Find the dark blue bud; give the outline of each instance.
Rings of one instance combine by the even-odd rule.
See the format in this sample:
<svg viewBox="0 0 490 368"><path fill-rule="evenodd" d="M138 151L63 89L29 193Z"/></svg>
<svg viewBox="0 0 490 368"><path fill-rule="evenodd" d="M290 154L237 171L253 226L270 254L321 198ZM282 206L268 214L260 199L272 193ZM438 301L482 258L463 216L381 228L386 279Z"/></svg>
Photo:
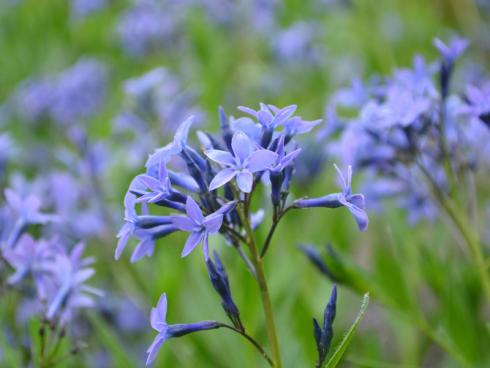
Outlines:
<svg viewBox="0 0 490 368"><path fill-rule="evenodd" d="M317 344L318 356L317 367L322 367L327 355L330 348L333 336L333 324L336 314L336 310L337 290L336 285L334 285L331 292L330 297L324 312L324 317L323 326L320 327L318 323L315 319L313 320L314 328L314 336Z"/></svg>
<svg viewBox="0 0 490 368"><path fill-rule="evenodd" d="M243 325L240 319L239 311L232 298L228 277L225 269L217 253L213 251L214 259L214 264L210 257L206 262L210 279L214 288L221 297L221 303L224 310L231 321L236 328L242 331L244 331Z"/></svg>
<svg viewBox="0 0 490 368"><path fill-rule="evenodd" d="M299 245L299 247L309 260L313 264L317 270L334 282L337 282L337 279L332 273L316 248L312 246L308 245Z"/></svg>

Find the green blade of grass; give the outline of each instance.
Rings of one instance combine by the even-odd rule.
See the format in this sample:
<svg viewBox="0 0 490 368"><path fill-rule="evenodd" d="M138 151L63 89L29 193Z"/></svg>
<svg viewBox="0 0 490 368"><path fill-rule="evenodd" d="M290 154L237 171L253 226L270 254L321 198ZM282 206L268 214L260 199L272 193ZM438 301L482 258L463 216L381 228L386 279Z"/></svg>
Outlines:
<svg viewBox="0 0 490 368"><path fill-rule="evenodd" d="M326 368L332 368L336 367L341 360L347 349L367 309L369 302L369 293L364 294L362 303L358 314L352 325L344 337L341 342L337 347L335 351L326 364Z"/></svg>

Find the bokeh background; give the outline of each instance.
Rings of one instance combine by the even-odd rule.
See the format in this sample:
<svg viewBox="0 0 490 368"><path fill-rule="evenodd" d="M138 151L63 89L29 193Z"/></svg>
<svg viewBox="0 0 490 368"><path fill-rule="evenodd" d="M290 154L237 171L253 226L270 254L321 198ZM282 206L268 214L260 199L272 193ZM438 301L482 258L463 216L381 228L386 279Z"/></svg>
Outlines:
<svg viewBox="0 0 490 368"><path fill-rule="evenodd" d="M353 79L388 74L394 67L409 66L417 53L434 61L437 53L431 42L435 36L444 39L456 34L469 38L471 45L461 67L462 71L486 70L490 62L490 2L483 0L351 0L253 0L247 1L205 0L155 1L85 0L1 0L0 9L0 119L2 175L0 186L21 188L23 192L51 193L47 204L71 219L71 231L87 241L87 253L96 257L96 274L90 284L106 291L97 308L86 312L72 332L87 344L83 351L60 366L72 367L141 367L145 359L145 350L154 337L146 316L164 290L169 298L169 321L183 322L225 318L198 252L183 260L179 256L185 236L176 233L158 242L155 256L130 265L127 253L117 263L113 258L117 231L123 220L123 197L133 176L142 172L148 154L170 141L177 124L194 113L201 127L216 131L218 124L217 108L222 105L227 113L237 115L236 105L257 106L260 101L277 105L299 104L299 114L308 119L324 118L328 126L327 102L333 91L350 85ZM320 275L297 249L299 242L322 246L330 242L351 273L346 287L340 286L334 344L356 315L362 291L370 290L374 297L367 316L350 348L343 367L450 367L459 365L427 332L413 311L427 312L432 325L441 327L468 357L479 355L480 334L467 318L467 305L446 278L471 285L476 282L467 265L452 266L461 254L444 222L410 224L405 212L390 204L383 213L370 213L370 229L360 234L347 211L306 211L288 215L280 226L266 264L286 368L308 366L316 359L310 318L321 315L332 283ZM212 331L169 341L158 356L157 367L259 367L264 365L255 351L227 331ZM0 366L10 367L26 365L29 320L19 323L18 296L6 294L0 302ZM250 330L264 342L266 336L256 286L234 253L216 239L229 270L234 297ZM293 187L294 196L320 195L335 188L335 172L321 145L309 152L318 168L303 172ZM437 285L441 298L433 301L426 279Z"/></svg>

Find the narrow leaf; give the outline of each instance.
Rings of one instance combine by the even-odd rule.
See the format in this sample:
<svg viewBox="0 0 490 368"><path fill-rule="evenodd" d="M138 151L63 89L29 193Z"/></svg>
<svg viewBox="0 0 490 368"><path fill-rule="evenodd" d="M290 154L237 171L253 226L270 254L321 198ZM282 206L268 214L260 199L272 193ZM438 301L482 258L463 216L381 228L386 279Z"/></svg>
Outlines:
<svg viewBox="0 0 490 368"><path fill-rule="evenodd" d="M367 309L369 302L369 293L364 294L364 295L360 310L355 320L341 342L337 347L335 351L326 364L326 368L333 368L337 366L341 360L347 349Z"/></svg>

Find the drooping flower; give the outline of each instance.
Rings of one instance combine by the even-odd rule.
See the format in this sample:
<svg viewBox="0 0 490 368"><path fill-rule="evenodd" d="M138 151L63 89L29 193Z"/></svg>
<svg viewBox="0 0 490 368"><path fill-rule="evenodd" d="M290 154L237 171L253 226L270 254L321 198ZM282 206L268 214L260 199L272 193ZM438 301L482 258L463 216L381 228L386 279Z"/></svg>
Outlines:
<svg viewBox="0 0 490 368"><path fill-rule="evenodd" d="M254 178L253 174L262 171L269 169L277 159L277 153L264 149L256 149L245 133L238 132L233 135L231 146L233 153L219 150L209 150L205 152L206 156L210 159L226 167L222 170L214 177L209 186L209 190L214 190L222 186L235 178L238 188L245 193L250 193L252 189Z"/></svg>
<svg viewBox="0 0 490 368"><path fill-rule="evenodd" d="M320 207L335 208L343 206L347 208L354 217L361 231L365 231L368 226L368 218L364 208L364 196L361 194L353 194L351 186L352 178L352 167L348 165L347 176L347 180L338 167L334 165L337 172L341 184L342 192L330 194L322 197L297 200L293 205L298 208Z"/></svg>
<svg viewBox="0 0 490 368"><path fill-rule="evenodd" d="M163 293L160 298L155 308L152 307L150 319L152 328L158 332L158 334L150 346L147 351L148 357L147 356L146 366L151 365L154 361L158 352L165 341L171 338L180 337L195 332L209 330L219 328L220 324L215 321L204 321L188 324L168 324L166 320L167 310L167 298L165 293Z"/></svg>

